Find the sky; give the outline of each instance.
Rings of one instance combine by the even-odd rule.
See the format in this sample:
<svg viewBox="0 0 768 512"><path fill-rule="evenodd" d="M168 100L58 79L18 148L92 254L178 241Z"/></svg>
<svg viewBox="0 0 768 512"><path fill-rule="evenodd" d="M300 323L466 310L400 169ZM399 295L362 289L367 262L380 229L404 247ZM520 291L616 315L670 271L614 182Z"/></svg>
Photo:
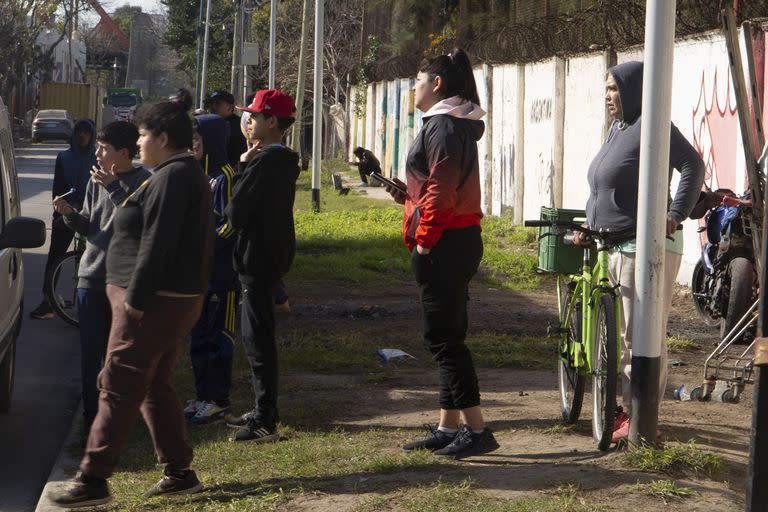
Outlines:
<svg viewBox="0 0 768 512"><path fill-rule="evenodd" d="M126 4L140 6L144 12L154 13L162 10L163 7L160 0L101 0L102 5L107 12L111 12L116 8Z"/></svg>

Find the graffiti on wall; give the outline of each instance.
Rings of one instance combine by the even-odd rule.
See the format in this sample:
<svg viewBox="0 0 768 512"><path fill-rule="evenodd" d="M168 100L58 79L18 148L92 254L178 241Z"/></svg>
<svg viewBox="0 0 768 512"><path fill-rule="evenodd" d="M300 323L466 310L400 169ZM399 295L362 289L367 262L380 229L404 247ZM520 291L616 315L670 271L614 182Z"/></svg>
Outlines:
<svg viewBox="0 0 768 512"><path fill-rule="evenodd" d="M545 99L538 99L531 101L530 120L532 123L536 123L551 119L552 115L552 98L547 98Z"/></svg>
<svg viewBox="0 0 768 512"><path fill-rule="evenodd" d="M715 69L712 80L707 82L705 70L701 71L700 90L698 99L692 110L693 138L692 143L703 159L706 169L705 185L710 189L727 188L740 192L744 190L744 184L736 184L736 169L738 145L737 136L739 128L737 108L732 97L732 84L730 74L726 69Z"/></svg>

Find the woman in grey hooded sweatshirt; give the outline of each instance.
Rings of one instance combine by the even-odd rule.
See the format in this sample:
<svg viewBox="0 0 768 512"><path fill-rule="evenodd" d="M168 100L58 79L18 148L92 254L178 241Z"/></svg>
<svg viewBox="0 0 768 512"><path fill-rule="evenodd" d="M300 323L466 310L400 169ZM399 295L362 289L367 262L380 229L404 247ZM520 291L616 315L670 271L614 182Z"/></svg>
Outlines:
<svg viewBox="0 0 768 512"><path fill-rule="evenodd" d="M590 195L587 205L587 222L590 229L617 232L634 232L638 222L637 215L643 71L643 62L629 61L609 69L606 81L606 104L613 121L603 145L589 167L588 176ZM682 234L676 228L690 213L698 198L704 179L704 163L697 152L672 123L670 129L670 181L675 168L680 174L680 181L673 200L668 200L667 223L667 243L665 257L663 332L659 333L662 341L659 397L663 396L667 378L667 361L666 328L674 283L681 261L682 249ZM611 250L609 265L610 278L614 284L619 284L622 303L622 354L621 361L623 410L616 419L612 441L616 442L628 436L631 399L630 382L635 262L636 243L633 236ZM580 243L581 235L577 234L574 241Z"/></svg>

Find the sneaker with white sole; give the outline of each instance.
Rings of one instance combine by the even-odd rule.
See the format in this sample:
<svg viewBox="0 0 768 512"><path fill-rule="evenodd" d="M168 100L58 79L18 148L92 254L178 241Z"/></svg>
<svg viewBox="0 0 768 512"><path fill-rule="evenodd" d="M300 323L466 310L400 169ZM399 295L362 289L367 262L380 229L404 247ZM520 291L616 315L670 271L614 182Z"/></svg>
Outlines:
<svg viewBox="0 0 768 512"><path fill-rule="evenodd" d="M72 509L102 505L111 501L112 497L106 480L102 479L88 477L79 472L71 482L68 487L59 491L54 491L49 494L49 500L57 507L65 509Z"/></svg>
<svg viewBox="0 0 768 512"><path fill-rule="evenodd" d="M250 418L245 426L241 427L230 437L230 441L235 442L249 441L258 443L265 442L275 442L279 440L279 434L275 425L269 426L256 419Z"/></svg>
<svg viewBox="0 0 768 512"><path fill-rule="evenodd" d="M212 423L218 421L223 420L230 411L230 407L222 407L213 402L208 402L204 401L199 403L196 413L189 419L190 423L194 425L199 425Z"/></svg>
<svg viewBox="0 0 768 512"><path fill-rule="evenodd" d="M146 498L157 496L185 494L191 494L196 493L202 490L202 486L194 471L190 469L182 470L174 470L166 467L163 473L163 478L142 495Z"/></svg>
<svg viewBox="0 0 768 512"><path fill-rule="evenodd" d="M187 401L183 410L185 418L190 419L196 415L198 409L203 402L199 401L195 399L187 400Z"/></svg>

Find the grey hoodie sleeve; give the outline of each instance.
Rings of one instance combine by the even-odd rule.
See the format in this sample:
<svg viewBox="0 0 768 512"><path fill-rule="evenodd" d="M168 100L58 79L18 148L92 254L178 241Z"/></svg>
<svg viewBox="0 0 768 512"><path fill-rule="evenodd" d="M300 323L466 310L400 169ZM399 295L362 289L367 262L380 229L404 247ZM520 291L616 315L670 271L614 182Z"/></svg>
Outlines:
<svg viewBox="0 0 768 512"><path fill-rule="evenodd" d="M670 165L679 171L681 175L678 188L674 198L669 208L669 215L679 223L687 218L698 200L704 180L705 171L703 161L697 152L673 124L671 128L670 149Z"/></svg>
<svg viewBox="0 0 768 512"><path fill-rule="evenodd" d="M93 182L91 179L88 183L82 209L80 212L75 211L71 214L63 216L64 221L67 226L74 231L84 236L88 235L90 224L90 217L93 206L94 198Z"/></svg>

